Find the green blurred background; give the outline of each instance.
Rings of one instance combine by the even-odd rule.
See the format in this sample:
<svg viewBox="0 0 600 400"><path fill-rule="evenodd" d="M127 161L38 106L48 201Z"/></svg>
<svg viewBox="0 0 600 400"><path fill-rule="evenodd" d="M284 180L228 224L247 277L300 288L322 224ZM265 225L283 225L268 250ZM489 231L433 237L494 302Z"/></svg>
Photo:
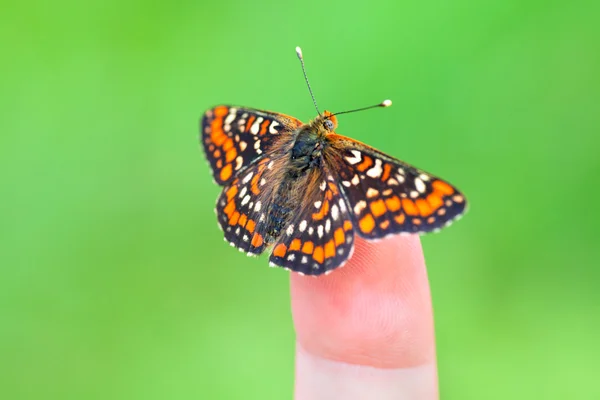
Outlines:
<svg viewBox="0 0 600 400"><path fill-rule="evenodd" d="M220 188L213 184L198 143L198 120L206 109L222 102L276 110L307 121L315 115L293 47L301 44L319 106L336 112L392 98L394 107L340 117L339 133L359 139L451 181L464 191L472 204L466 217L443 233L423 238L435 309L441 395L449 399L599 399L598 371L600 317L598 223L600 38L598 1L535 1L331 2L208 2L78 1L60 0L53 2L1 2L0 127L0 399L189 399L193 398L284 399L292 397L294 336L289 309L288 273L267 268L267 258L248 259L224 243L212 209Z"/></svg>

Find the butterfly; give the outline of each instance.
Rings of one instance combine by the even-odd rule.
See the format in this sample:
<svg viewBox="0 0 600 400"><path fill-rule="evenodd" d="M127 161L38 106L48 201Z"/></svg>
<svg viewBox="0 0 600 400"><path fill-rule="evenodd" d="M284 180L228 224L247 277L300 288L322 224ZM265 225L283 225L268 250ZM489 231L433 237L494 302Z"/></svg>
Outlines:
<svg viewBox="0 0 600 400"><path fill-rule="evenodd" d="M445 181L358 141L336 134L337 115L327 111L319 112L307 78L301 50L296 48L318 116L306 124L295 118L279 113L243 107L221 105L206 111L201 120L201 141L216 183L224 187L217 200L216 214L226 242L249 255L258 255L271 248L270 264L307 275L326 274L343 265L353 254L355 234L367 240L377 240L393 234L420 234L439 230L463 214L466 208L466 198L457 188ZM347 112L391 105L391 101L387 100L377 105Z"/></svg>

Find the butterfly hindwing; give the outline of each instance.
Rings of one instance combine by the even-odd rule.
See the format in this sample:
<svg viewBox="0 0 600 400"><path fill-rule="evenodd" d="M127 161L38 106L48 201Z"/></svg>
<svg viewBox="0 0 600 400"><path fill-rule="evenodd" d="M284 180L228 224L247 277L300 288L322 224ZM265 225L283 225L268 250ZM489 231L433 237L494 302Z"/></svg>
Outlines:
<svg viewBox="0 0 600 400"><path fill-rule="evenodd" d="M339 135L331 134L330 138L339 151L331 162L336 165L329 167L337 172L341 189L351 208L351 214L358 234L367 239L376 239L397 233L424 233L439 230L464 213L466 205L465 197L452 185L434 176L386 155L379 151L361 143Z"/></svg>
<svg viewBox="0 0 600 400"><path fill-rule="evenodd" d="M224 233L225 240L238 249L251 255L257 255L262 253L266 247L264 217L264 210L261 211L259 196L266 183L263 177L266 167L270 160L267 155L258 161L251 164L228 184L224 188L217 202L216 211L219 224Z"/></svg>
<svg viewBox="0 0 600 400"><path fill-rule="evenodd" d="M318 275L329 272L345 263L352 254L354 245L354 230L350 214L345 200L341 195L339 188L331 175L323 173L314 191L309 191L309 195L296 216L286 228L273 249L270 259L271 264L307 275Z"/></svg>
<svg viewBox="0 0 600 400"><path fill-rule="evenodd" d="M225 185L235 177L236 173L244 168L268 151L274 137L280 134L290 132L302 125L300 121L292 117L277 113L240 107L226 106L218 106L205 112L201 122L201 140L208 160L211 166L215 181L221 185Z"/></svg>

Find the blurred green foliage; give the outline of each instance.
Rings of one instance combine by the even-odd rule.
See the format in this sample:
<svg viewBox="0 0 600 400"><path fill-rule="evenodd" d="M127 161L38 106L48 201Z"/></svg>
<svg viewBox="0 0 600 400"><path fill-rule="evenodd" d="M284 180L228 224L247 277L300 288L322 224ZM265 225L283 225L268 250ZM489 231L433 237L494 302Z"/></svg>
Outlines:
<svg viewBox="0 0 600 400"><path fill-rule="evenodd" d="M346 2L169 2L60 0L0 3L2 59L0 66L0 399L95 399L288 398L292 397L294 336L289 313L288 273L267 268L267 258L249 259L228 247L217 227L212 207L220 189L213 184L198 143L198 121L204 110L218 103L228 103L277 110L307 121L315 115L293 48L300 44L320 107L336 111L363 106L391 97L394 107L341 117L339 131L450 180L466 193L472 205L466 217L442 234L423 237L435 307L441 395L449 399L600 399L598 383L600 277L598 233L600 35L598 1L520 1Z"/></svg>

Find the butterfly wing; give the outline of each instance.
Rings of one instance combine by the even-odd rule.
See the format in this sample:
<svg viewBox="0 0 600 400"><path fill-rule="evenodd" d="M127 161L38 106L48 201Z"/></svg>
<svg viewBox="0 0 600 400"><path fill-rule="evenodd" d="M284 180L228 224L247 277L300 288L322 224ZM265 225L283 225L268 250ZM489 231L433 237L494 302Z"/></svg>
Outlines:
<svg viewBox="0 0 600 400"><path fill-rule="evenodd" d="M400 161L364 144L336 134L328 135L333 150L329 155L328 160L331 170L336 171L340 184L340 188L351 209L351 214L359 235L367 239L378 239L394 233L424 233L439 230L463 214L466 208L466 199L454 186L428 173Z"/></svg>
<svg viewBox="0 0 600 400"><path fill-rule="evenodd" d="M217 201L216 210L219 225L224 233L225 239L232 246L251 255L257 255L262 253L266 247L265 238L264 210L260 202L260 195L266 183L263 176L270 160L269 156L264 156L257 162L253 163L226 185Z"/></svg>
<svg viewBox="0 0 600 400"><path fill-rule="evenodd" d="M319 275L330 271L342 265L351 257L354 246L354 229L351 220L351 216L346 203L333 176L324 169L313 170L316 175L307 191L302 207L285 230L274 247L270 259L271 265L278 266L307 275Z"/></svg>
<svg viewBox="0 0 600 400"><path fill-rule="evenodd" d="M206 111L201 122L201 140L208 160L211 166L215 181L220 185L224 185L231 181L237 173L246 167L266 152L277 135L293 131L302 124L298 119L281 114L271 112L239 107L227 106L222 105Z"/></svg>

